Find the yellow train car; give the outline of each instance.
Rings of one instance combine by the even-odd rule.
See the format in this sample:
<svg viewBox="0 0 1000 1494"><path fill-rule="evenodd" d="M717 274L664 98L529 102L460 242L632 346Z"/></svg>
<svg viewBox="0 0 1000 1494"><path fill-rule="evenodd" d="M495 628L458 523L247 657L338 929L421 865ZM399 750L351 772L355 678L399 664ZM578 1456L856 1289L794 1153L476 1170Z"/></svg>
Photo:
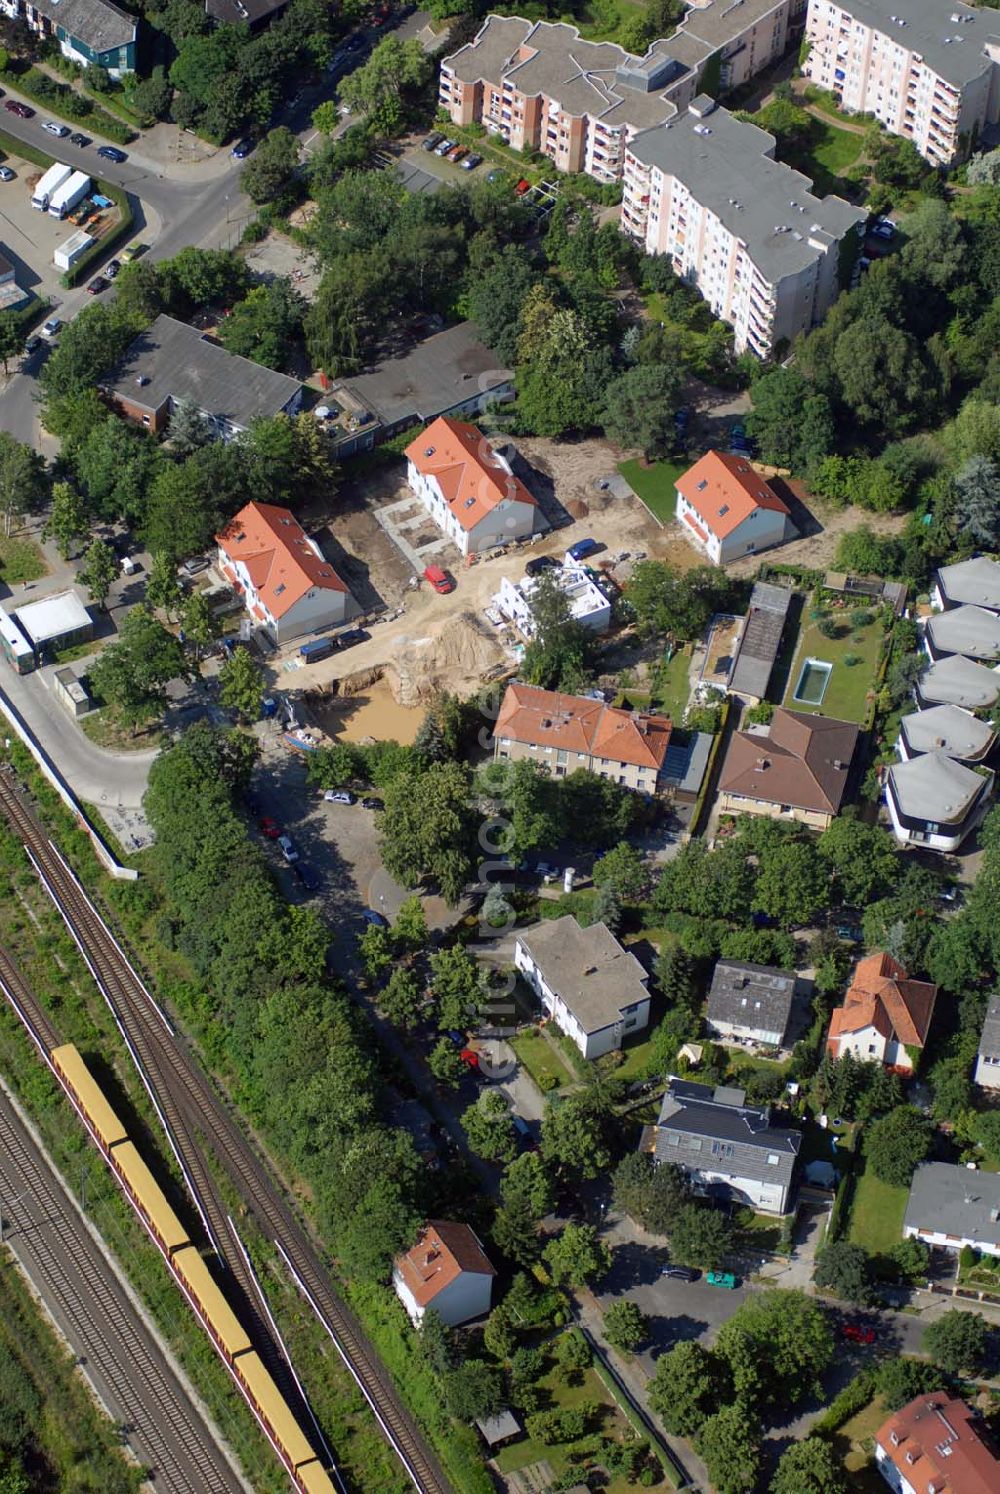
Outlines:
<svg viewBox="0 0 1000 1494"><path fill-rule="evenodd" d="M313 1461L295 1469L295 1476L299 1486L306 1494L334 1494L334 1485L329 1476L318 1460L314 1458Z"/></svg>
<svg viewBox="0 0 1000 1494"><path fill-rule="evenodd" d="M83 1112L93 1133L106 1154L117 1144L128 1139L125 1128L92 1075L75 1045L66 1044L51 1050L50 1057L53 1065Z"/></svg>
<svg viewBox="0 0 1000 1494"><path fill-rule="evenodd" d="M162 1190L131 1141L125 1141L114 1148L111 1157L112 1164L120 1174L140 1212L169 1257L190 1243L188 1233L170 1206Z"/></svg>
<svg viewBox="0 0 1000 1494"><path fill-rule="evenodd" d="M240 1357L235 1366L237 1373L245 1386L265 1424L282 1450L289 1465L292 1469L311 1463L315 1458L315 1454L278 1388L256 1352L252 1352Z"/></svg>
<svg viewBox="0 0 1000 1494"><path fill-rule="evenodd" d="M212 1276L206 1263L195 1246L190 1246L176 1253L173 1259L175 1269L204 1314L213 1336L223 1353L231 1361L251 1348L251 1340Z"/></svg>

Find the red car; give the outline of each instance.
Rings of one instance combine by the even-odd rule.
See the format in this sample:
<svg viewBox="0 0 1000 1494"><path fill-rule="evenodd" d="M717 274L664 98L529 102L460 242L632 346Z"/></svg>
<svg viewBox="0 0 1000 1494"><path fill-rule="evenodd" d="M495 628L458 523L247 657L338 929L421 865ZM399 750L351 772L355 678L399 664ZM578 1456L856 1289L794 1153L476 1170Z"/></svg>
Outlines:
<svg viewBox="0 0 1000 1494"><path fill-rule="evenodd" d="M860 1344L871 1345L876 1342L876 1332L871 1326L850 1322L842 1324L841 1330L842 1336L849 1341Z"/></svg>
<svg viewBox="0 0 1000 1494"><path fill-rule="evenodd" d="M516 195L522 196L530 190L530 183L525 179L519 180L514 189Z"/></svg>
<svg viewBox="0 0 1000 1494"><path fill-rule="evenodd" d="M34 116L35 110L29 106L16 100L7 100L4 106L7 111L23 119L27 119Z"/></svg>
<svg viewBox="0 0 1000 1494"><path fill-rule="evenodd" d="M281 826L274 818L264 816L258 822L258 826L263 835L267 838L274 840L278 839L281 834Z"/></svg>
<svg viewBox="0 0 1000 1494"><path fill-rule="evenodd" d="M436 592L443 594L447 594L454 590L456 584L453 578L441 568L435 565L428 565L424 570L423 575Z"/></svg>

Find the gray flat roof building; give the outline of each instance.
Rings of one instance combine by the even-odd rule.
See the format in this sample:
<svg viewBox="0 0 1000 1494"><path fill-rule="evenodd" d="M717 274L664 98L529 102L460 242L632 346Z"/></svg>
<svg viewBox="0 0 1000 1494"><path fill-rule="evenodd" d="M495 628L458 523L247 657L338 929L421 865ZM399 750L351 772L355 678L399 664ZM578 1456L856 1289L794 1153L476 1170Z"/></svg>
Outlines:
<svg viewBox="0 0 1000 1494"><path fill-rule="evenodd" d="M71 588L17 608L14 615L18 623L36 647L77 634L88 637L92 634L93 622L88 610L76 592Z"/></svg>
<svg viewBox="0 0 1000 1494"><path fill-rule="evenodd" d="M978 556L968 560L938 568L935 583L943 605L952 606L967 604L984 607L1000 613L1000 562L985 556Z"/></svg>
<svg viewBox="0 0 1000 1494"><path fill-rule="evenodd" d="M1000 1175L941 1162L923 1162L916 1168L904 1217L904 1236L918 1235L957 1250L967 1243L995 1254L1000 1251Z"/></svg>
<svg viewBox="0 0 1000 1494"><path fill-rule="evenodd" d="M916 711L900 720L900 732L908 757L924 753L939 752L960 761L973 762L982 760L992 748L996 734L992 726L980 720L969 711L953 704L945 704Z"/></svg>
<svg viewBox="0 0 1000 1494"><path fill-rule="evenodd" d="M790 1019L796 984L795 973L750 962L719 960L714 968L707 1009L707 1025L723 1035L747 1033L759 1041L781 1045Z"/></svg>
<svg viewBox="0 0 1000 1494"><path fill-rule="evenodd" d="M960 655L952 655L932 664L920 676L916 688L918 702L923 705L954 704L970 710L983 710L992 708L1000 695L1000 675L983 665Z"/></svg>
<svg viewBox="0 0 1000 1494"><path fill-rule="evenodd" d="M786 588L757 581L752 590L747 617L740 636L729 679L729 690L735 693L761 699L765 696L780 646L784 627L793 593Z"/></svg>
<svg viewBox="0 0 1000 1494"><path fill-rule="evenodd" d="M957 654L992 665L1000 658L1000 616L986 608L968 604L963 604L945 611L936 613L928 617L925 624L927 650L932 659Z"/></svg>
<svg viewBox="0 0 1000 1494"><path fill-rule="evenodd" d="M904 762L893 764L889 770L889 780L900 813L911 819L944 825L954 825L961 822L982 793L989 778L940 752L929 752Z"/></svg>
<svg viewBox="0 0 1000 1494"><path fill-rule="evenodd" d="M624 1009L649 1000L648 975L634 955L627 952L603 922L581 927L573 915L569 914L555 920L544 921L517 933L516 937L585 1033L596 1033L614 1023Z"/></svg>
<svg viewBox="0 0 1000 1494"><path fill-rule="evenodd" d="M864 25L880 32L902 48L921 56L928 67L946 81L959 88L978 78L991 64L985 50L987 43L1000 46L1000 20L992 11L949 0L852 0L837 0L838 6Z"/></svg>

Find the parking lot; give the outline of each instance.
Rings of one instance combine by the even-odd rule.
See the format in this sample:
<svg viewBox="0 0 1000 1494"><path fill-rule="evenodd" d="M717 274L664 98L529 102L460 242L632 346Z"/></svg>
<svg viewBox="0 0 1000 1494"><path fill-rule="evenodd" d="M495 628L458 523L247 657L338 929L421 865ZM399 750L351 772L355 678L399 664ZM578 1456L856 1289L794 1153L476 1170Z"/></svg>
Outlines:
<svg viewBox="0 0 1000 1494"><path fill-rule="evenodd" d="M17 173L14 181L0 184L0 248L14 266L17 284L58 307L68 294L61 284L61 273L53 263L53 254L77 229L68 219L59 220L32 208L30 199L35 185L43 174L42 168L11 153L3 157L3 162ZM79 170L97 169L93 146L84 151L63 141L52 140L55 158ZM118 210L112 209L104 220L106 224Z"/></svg>

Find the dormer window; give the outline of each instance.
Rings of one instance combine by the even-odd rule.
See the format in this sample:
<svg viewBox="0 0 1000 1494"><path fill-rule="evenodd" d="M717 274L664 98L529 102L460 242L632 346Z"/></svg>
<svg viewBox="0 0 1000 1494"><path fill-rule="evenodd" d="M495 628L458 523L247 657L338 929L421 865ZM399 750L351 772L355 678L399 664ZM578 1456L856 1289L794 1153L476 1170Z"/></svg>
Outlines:
<svg viewBox="0 0 1000 1494"><path fill-rule="evenodd" d="M275 588L275 595L280 595L284 592L286 587L284 582L278 584Z"/></svg>
<svg viewBox="0 0 1000 1494"><path fill-rule="evenodd" d="M426 458L432 457L435 453L436 448L432 446L425 449L424 454Z"/></svg>

